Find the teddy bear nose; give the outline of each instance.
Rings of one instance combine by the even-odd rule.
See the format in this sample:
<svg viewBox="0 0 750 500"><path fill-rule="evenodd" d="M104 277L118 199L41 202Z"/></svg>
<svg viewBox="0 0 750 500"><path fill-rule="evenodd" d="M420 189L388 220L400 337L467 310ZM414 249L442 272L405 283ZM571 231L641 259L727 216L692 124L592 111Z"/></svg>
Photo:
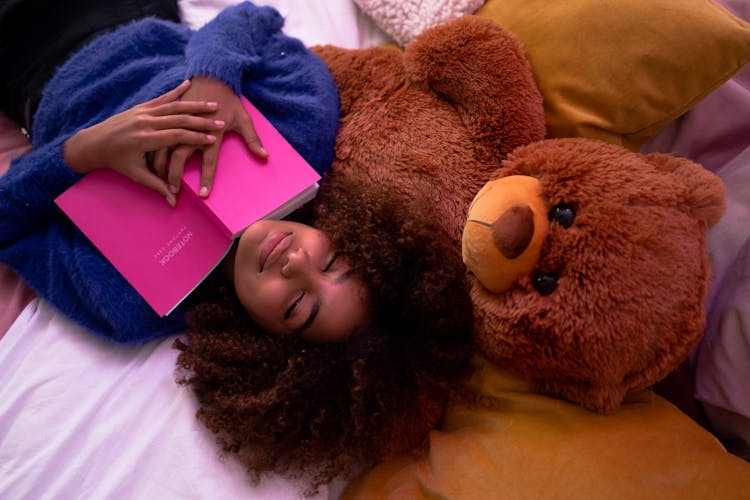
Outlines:
<svg viewBox="0 0 750 500"><path fill-rule="evenodd" d="M506 292L521 276L532 272L537 266L549 227L548 215L550 208L541 181L531 176L511 175L489 181L479 191L470 205L462 237L462 256L467 268L487 290L495 294Z"/></svg>
<svg viewBox="0 0 750 500"><path fill-rule="evenodd" d="M531 208L526 205L516 205L508 209L499 217L494 221L491 228L493 241L495 245L502 255L508 259L514 259L521 255L526 249L530 243L534 235L534 214Z"/></svg>

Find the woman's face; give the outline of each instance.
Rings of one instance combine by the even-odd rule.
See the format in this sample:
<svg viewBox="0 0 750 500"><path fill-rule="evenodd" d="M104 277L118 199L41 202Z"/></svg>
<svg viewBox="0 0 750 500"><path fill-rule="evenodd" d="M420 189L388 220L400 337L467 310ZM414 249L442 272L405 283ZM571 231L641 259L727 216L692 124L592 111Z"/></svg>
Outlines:
<svg viewBox="0 0 750 500"><path fill-rule="evenodd" d="M317 342L335 342L343 340L367 319L367 294L364 285L352 275L349 264L333 250L327 236L310 226L288 221L261 220L250 226L240 237L234 264L234 286L240 301L255 322L265 330L283 335L298 335L304 339Z"/></svg>

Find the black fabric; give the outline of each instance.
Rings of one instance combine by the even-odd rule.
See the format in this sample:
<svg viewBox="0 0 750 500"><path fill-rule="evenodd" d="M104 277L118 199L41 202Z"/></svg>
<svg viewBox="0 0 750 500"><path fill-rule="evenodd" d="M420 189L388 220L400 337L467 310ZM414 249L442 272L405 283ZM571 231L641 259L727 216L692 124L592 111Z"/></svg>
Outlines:
<svg viewBox="0 0 750 500"><path fill-rule="evenodd" d="M40 99L43 88L58 66L62 64L72 52L97 35L125 23L148 16L179 22L178 0L0 0L0 110L30 131L30 121Z"/></svg>

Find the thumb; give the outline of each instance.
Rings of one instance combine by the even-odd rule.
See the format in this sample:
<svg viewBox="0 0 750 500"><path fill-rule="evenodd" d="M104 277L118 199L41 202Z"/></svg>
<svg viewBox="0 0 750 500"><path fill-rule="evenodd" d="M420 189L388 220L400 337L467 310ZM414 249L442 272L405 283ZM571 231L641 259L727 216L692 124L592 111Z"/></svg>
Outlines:
<svg viewBox="0 0 750 500"><path fill-rule="evenodd" d="M165 197L168 203L172 206L176 206L176 199L175 195L171 193L166 182L151 172L144 170L140 170L133 173L131 177L133 180Z"/></svg>

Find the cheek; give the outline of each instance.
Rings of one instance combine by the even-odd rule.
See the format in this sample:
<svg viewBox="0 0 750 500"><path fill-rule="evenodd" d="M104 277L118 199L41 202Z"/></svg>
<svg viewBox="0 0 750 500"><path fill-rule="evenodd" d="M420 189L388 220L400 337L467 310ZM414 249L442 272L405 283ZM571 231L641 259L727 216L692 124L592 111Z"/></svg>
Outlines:
<svg viewBox="0 0 750 500"><path fill-rule="evenodd" d="M237 280L246 273L249 275L259 269L258 253L257 248L262 241L265 234L260 226L256 225L250 226L241 236L238 242L234 263L235 269L235 279Z"/></svg>
<svg viewBox="0 0 750 500"><path fill-rule="evenodd" d="M257 322L263 326L272 320L280 318L283 313L281 310L283 306L282 301L288 294L287 288L282 280L276 280L268 279L264 280L252 279L239 279L235 281L235 290L240 301L250 316Z"/></svg>
<svg viewBox="0 0 750 500"><path fill-rule="evenodd" d="M367 295L365 290L360 286L351 286L347 287L342 287L336 294L332 294L329 298L331 305L329 312L328 321L325 326L330 337L326 341L342 341L354 330L364 325L368 319Z"/></svg>

